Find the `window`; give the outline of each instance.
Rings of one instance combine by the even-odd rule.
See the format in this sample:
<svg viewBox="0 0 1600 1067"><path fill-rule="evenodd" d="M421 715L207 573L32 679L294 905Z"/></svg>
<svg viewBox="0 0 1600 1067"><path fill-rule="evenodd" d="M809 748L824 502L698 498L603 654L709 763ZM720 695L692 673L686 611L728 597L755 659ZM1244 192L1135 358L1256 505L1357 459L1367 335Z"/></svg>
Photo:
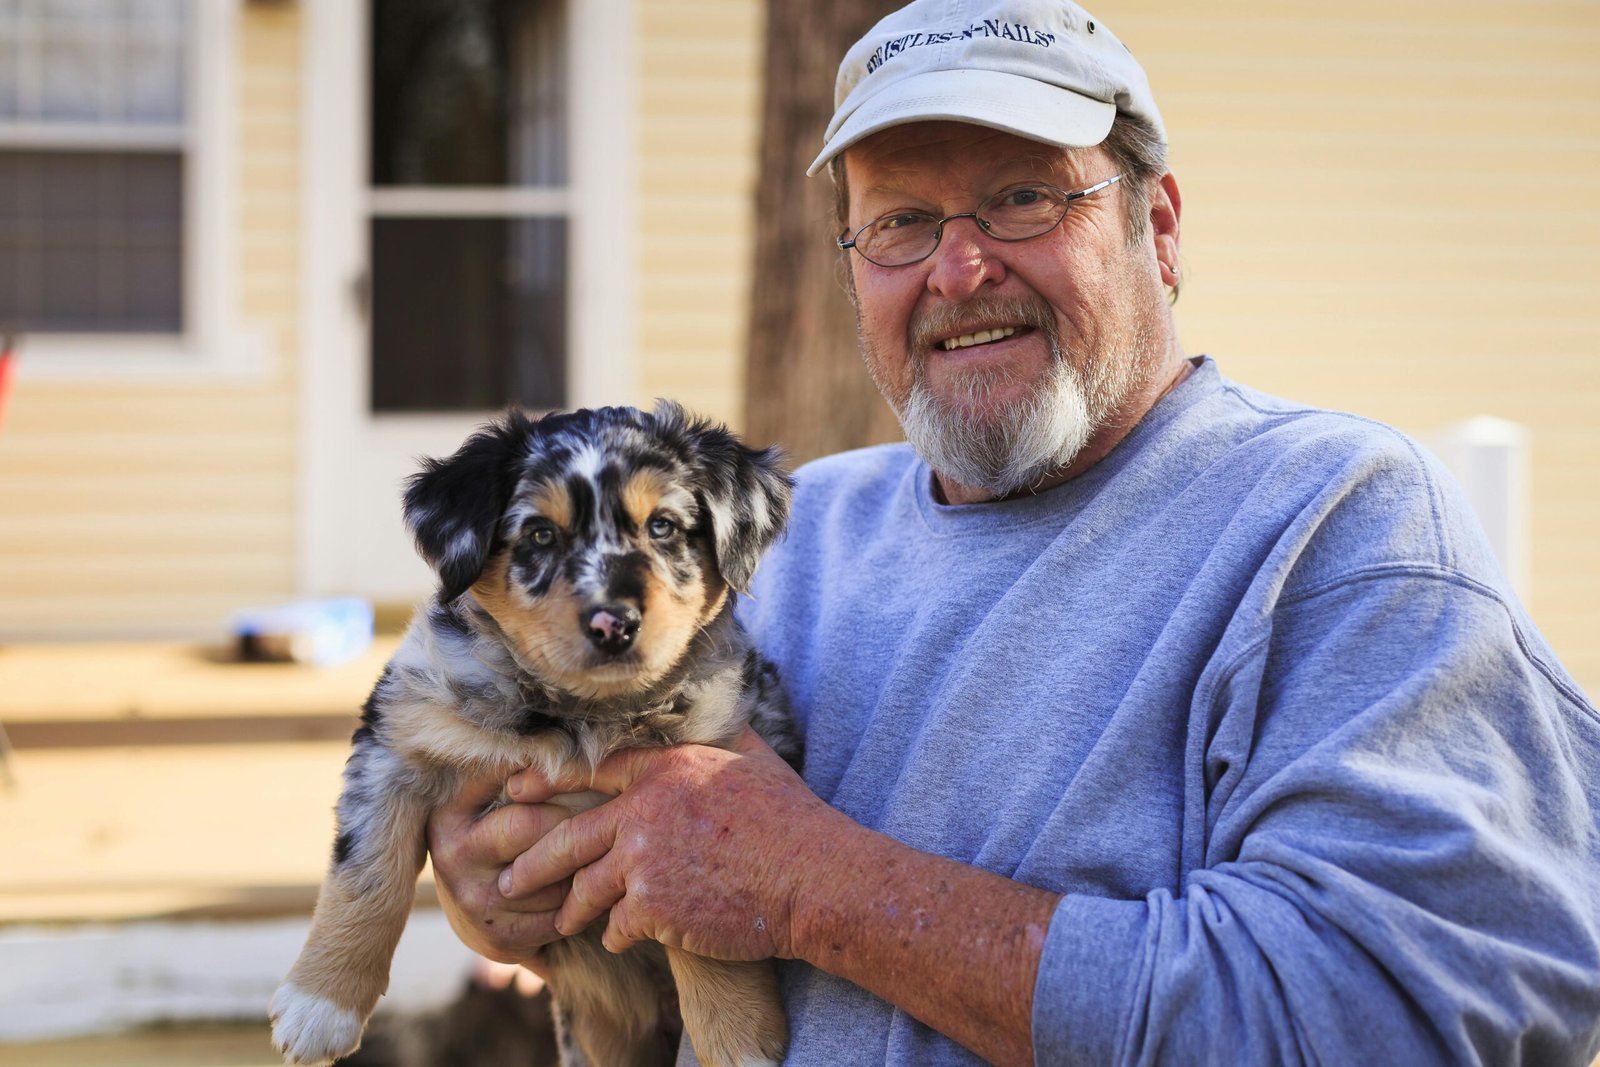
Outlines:
<svg viewBox="0 0 1600 1067"><path fill-rule="evenodd" d="M373 0L371 78L371 410L376 413L483 411L513 403L535 409L563 406L567 398L568 163L566 29L563 0Z"/></svg>
<svg viewBox="0 0 1600 1067"><path fill-rule="evenodd" d="M0 323L25 333L181 333L184 327L184 175L189 136L185 86L187 42L185 0L130 0L123 2L16 0L0 6Z"/></svg>
<svg viewBox="0 0 1600 1067"><path fill-rule="evenodd" d="M47 377L258 375L266 368L266 335L238 330L231 313L233 268L231 142L235 0L0 0L0 329L23 335L22 374Z"/></svg>

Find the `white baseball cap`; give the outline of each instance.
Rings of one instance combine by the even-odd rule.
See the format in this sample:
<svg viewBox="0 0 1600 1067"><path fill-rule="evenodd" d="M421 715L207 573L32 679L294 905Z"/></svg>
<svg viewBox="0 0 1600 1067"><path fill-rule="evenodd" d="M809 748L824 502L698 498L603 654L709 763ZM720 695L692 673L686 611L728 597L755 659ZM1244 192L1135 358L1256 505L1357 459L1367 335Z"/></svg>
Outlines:
<svg viewBox="0 0 1600 1067"><path fill-rule="evenodd" d="M1069 0L916 0L882 20L848 51L839 69L835 91L836 111L825 133L825 147L806 172L813 176L849 146L884 128L920 121L951 120L986 126L1061 147L1089 147L1105 140L1118 109L1152 123L1165 140L1165 131L1143 70L1125 46L1089 13Z"/></svg>

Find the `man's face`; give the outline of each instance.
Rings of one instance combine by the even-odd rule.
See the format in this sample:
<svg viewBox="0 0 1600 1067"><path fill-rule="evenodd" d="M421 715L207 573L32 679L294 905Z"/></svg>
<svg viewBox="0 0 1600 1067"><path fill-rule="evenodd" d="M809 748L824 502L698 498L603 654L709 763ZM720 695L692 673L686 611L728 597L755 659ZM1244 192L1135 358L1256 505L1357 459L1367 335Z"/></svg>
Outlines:
<svg viewBox="0 0 1600 1067"><path fill-rule="evenodd" d="M850 255L858 325L867 367L919 452L944 479L998 496L1027 488L1063 468L1147 386L1164 357L1164 294L1150 238L1131 243L1120 189L1116 186L1074 202L1060 226L1043 236L1016 243L989 238L971 218L948 222L936 252L921 263L887 269ZM851 230L895 211L923 211L939 217L973 210L983 199L1016 183L1044 183L1075 192L1115 174L1110 156L1100 148L1070 152L971 124L938 122L892 127L853 146L846 155Z"/></svg>

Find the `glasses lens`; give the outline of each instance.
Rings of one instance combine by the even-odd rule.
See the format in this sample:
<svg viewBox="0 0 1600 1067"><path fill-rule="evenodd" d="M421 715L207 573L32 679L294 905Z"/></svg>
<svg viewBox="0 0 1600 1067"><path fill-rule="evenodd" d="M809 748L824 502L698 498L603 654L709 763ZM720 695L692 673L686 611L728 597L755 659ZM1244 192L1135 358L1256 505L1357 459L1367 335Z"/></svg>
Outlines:
<svg viewBox="0 0 1600 1067"><path fill-rule="evenodd" d="M864 257L882 266L896 266L918 261L930 254L937 245L938 219L924 213L904 213L878 219L864 227L856 236L856 247Z"/></svg>
<svg viewBox="0 0 1600 1067"><path fill-rule="evenodd" d="M1054 228L1066 214L1068 207L1067 194L1053 187L1038 185L1011 187L987 199L978 209L978 215L985 222L987 230L996 237L1007 240L1018 240L1040 235Z"/></svg>

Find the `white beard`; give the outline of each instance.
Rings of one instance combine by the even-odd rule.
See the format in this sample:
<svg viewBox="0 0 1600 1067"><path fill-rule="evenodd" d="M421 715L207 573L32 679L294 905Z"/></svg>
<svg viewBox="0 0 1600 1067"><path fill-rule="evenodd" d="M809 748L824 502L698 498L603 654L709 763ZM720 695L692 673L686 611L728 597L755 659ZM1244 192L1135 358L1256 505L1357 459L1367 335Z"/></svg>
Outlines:
<svg viewBox="0 0 1600 1067"><path fill-rule="evenodd" d="M1004 406L998 413L987 411L990 392L1015 386L1014 375L1003 368L981 366L967 370L958 381L956 394L946 400L929 388L921 361L916 364L909 396L892 397L883 379L876 382L898 417L909 444L942 478L1001 497L1033 486L1070 465L1109 416L1114 413L1149 369L1142 337L1133 339L1134 352L1095 352L1076 365L1063 350L1052 309L1039 298L987 297L934 310L910 324L907 343L911 352L924 352L940 337L956 332L964 322L985 319L1023 323L1036 329L1049 347L1050 370L1023 401ZM878 361L868 358L869 370Z"/></svg>
<svg viewBox="0 0 1600 1067"><path fill-rule="evenodd" d="M927 464L946 479L1002 497L1037 484L1053 472L1068 466L1086 444L1097 425L1082 378L1058 353L1053 358L1049 374L1028 399L993 414L974 414L984 409L988 392L1009 384L1010 374L990 368L965 374L960 384L964 395L949 403L934 393L918 372L908 401L896 409L906 438Z"/></svg>

